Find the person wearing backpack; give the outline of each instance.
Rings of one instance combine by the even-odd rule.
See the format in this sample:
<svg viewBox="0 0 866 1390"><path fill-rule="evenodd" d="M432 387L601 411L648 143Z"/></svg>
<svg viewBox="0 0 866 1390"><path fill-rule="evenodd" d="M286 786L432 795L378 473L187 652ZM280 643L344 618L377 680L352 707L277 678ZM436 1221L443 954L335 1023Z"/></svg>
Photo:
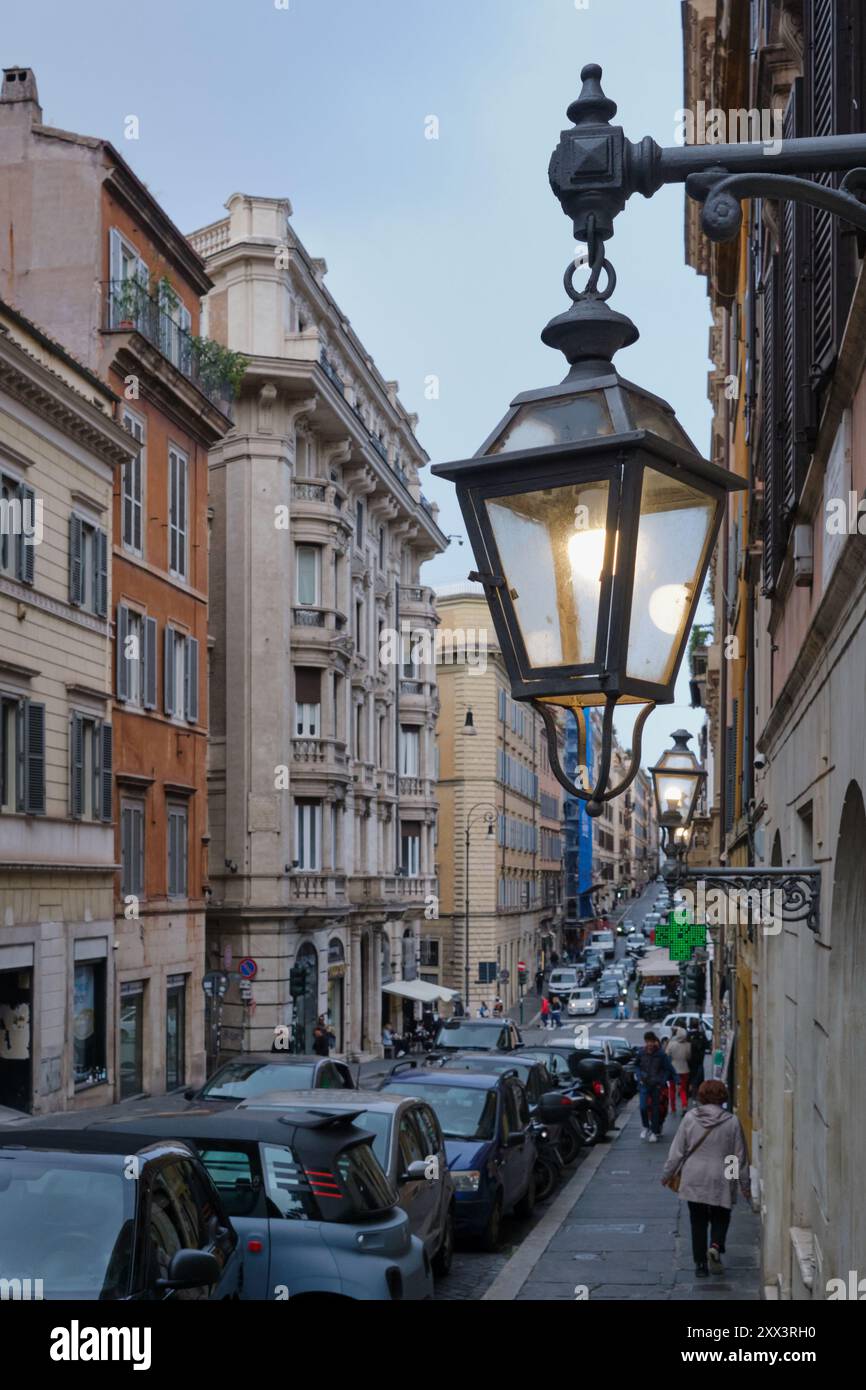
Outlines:
<svg viewBox="0 0 866 1390"><path fill-rule="evenodd" d="M750 1201L749 1158L744 1133L737 1117L722 1107L729 1101L727 1087L719 1080L706 1080L698 1088L697 1106L685 1114L671 1145L661 1178L662 1183L688 1203L696 1277L701 1278L708 1276L708 1258L715 1272L721 1272L725 1241L738 1186L746 1199Z"/></svg>

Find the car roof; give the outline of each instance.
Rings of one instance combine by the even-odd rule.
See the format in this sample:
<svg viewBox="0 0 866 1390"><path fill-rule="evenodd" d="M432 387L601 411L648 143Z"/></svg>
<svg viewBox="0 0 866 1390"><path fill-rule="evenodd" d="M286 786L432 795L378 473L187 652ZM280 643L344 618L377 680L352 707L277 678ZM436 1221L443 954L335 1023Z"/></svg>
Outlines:
<svg viewBox="0 0 866 1390"><path fill-rule="evenodd" d="M450 1071L446 1068L438 1068L434 1071L410 1070L396 1074L389 1074L382 1082L383 1087L392 1082L419 1084L425 1086L458 1083L463 1086L478 1089L498 1089L503 1079L501 1073L479 1073L455 1070Z"/></svg>
<svg viewBox="0 0 866 1390"><path fill-rule="evenodd" d="M464 1055L458 1053L448 1058L447 1068L455 1068L460 1070L471 1067L473 1071L486 1065L490 1066L498 1071L506 1071L512 1068L517 1068L521 1063L525 1066L542 1065L525 1052L515 1053L505 1053L495 1057L477 1053L468 1053Z"/></svg>
<svg viewBox="0 0 866 1390"><path fill-rule="evenodd" d="M179 1135L167 1136L168 1142L153 1142L164 1137L151 1134L142 1127L145 1138L131 1129L124 1133L88 1126L83 1129L11 1129L7 1135L0 1133L0 1148L28 1150L64 1150L77 1153L113 1156L144 1154L151 1148L156 1153L174 1152L187 1158L190 1151ZM131 1146L129 1140L130 1132L137 1142Z"/></svg>
<svg viewBox="0 0 866 1390"><path fill-rule="evenodd" d="M313 1064L326 1061L333 1060L316 1054L295 1054L281 1049L276 1051L269 1051L240 1053L226 1058L217 1070L222 1070L226 1065L238 1063L245 1064L253 1062L273 1064L288 1063L306 1063Z"/></svg>
<svg viewBox="0 0 866 1390"><path fill-rule="evenodd" d="M289 1119L268 1109L257 1113L253 1109L213 1110L202 1108L179 1113L141 1114L98 1121L88 1128L87 1133L116 1136L119 1144L124 1136L135 1135L193 1140L203 1139L266 1142L282 1145L292 1143L300 1130L312 1132L340 1127L344 1138L361 1140L369 1137L363 1129L356 1129L352 1122L359 1112L357 1105L345 1115L337 1116L315 1114L312 1101L300 1114L295 1114Z"/></svg>
<svg viewBox="0 0 866 1390"><path fill-rule="evenodd" d="M455 1018L440 1021L440 1027L447 1029L455 1028L469 1024L480 1027L500 1027L505 1024L514 1022L505 1015L497 1017L481 1018Z"/></svg>
<svg viewBox="0 0 866 1390"><path fill-rule="evenodd" d="M264 1106L269 1110L280 1105L292 1110L299 1110L370 1111L392 1112L397 1104L397 1100L385 1101L380 1091L333 1091L326 1088L313 1090L287 1090L274 1089L241 1102L238 1110L248 1113Z"/></svg>

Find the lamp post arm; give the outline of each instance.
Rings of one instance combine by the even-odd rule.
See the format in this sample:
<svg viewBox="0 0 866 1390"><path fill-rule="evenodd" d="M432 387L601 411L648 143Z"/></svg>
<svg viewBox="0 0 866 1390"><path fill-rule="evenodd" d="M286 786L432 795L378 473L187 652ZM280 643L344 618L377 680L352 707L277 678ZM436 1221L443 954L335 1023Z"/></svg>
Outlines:
<svg viewBox="0 0 866 1390"><path fill-rule="evenodd" d="M632 739L632 757L626 777L613 788L607 786L612 750L613 720L616 702L609 701L604 715L602 752L599 773L595 788L591 791L581 788L567 775L560 762L557 743L558 727L552 707L533 699L531 704L541 717L544 725L551 770L556 779L570 795L586 803L587 814L598 817L604 804L622 793L632 784L640 769L643 727L656 707L654 703L647 704L641 711L635 723ZM584 714L572 710L578 727L579 747L585 749L585 733L581 725Z"/></svg>

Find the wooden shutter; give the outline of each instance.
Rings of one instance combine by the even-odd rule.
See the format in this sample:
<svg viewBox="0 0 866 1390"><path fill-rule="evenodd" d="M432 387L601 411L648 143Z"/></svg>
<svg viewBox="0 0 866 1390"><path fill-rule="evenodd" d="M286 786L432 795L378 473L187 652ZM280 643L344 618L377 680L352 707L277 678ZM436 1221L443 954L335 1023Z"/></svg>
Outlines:
<svg viewBox="0 0 866 1390"><path fill-rule="evenodd" d="M84 733L82 716L74 712L70 719L70 809L72 818L81 818L83 813L84 795L83 781L84 759Z"/></svg>
<svg viewBox="0 0 866 1390"><path fill-rule="evenodd" d="M129 697L129 665L126 654L126 646L129 624L129 610L123 605L119 604L117 608L116 643L116 696L119 701L126 701Z"/></svg>
<svg viewBox="0 0 866 1390"><path fill-rule="evenodd" d="M45 704L24 700L24 812L33 815L44 815L46 807L45 768Z"/></svg>
<svg viewBox="0 0 866 1390"><path fill-rule="evenodd" d="M856 278L855 239L852 229L825 210L809 210L809 243L811 258L810 333L810 368L812 389L820 410L820 397L833 370ZM851 46L852 0L804 0L805 63L805 102L809 136L828 136L849 133L858 126L852 119ZM817 181L831 187L839 187L840 174L826 173L815 176Z"/></svg>
<svg viewBox="0 0 866 1390"><path fill-rule="evenodd" d="M175 645L173 629L166 625L164 632L164 712L170 715L175 712L174 704L175 684Z"/></svg>
<svg viewBox="0 0 866 1390"><path fill-rule="evenodd" d="M104 723L100 725L99 734L100 767L99 771L100 783L99 788L100 800L99 813L103 821L112 821L112 774L113 732L111 724Z"/></svg>
<svg viewBox="0 0 866 1390"><path fill-rule="evenodd" d="M185 677L186 699L186 717L189 722L197 723L199 715L199 643L197 639L188 636L185 645L186 673Z"/></svg>
<svg viewBox="0 0 866 1390"><path fill-rule="evenodd" d="M21 531L18 539L17 574L18 579L30 585L34 582L35 537L32 533L35 515L35 494L33 489L20 482L18 486L18 496L21 507ZM25 523L29 523L31 533L28 541L25 529Z"/></svg>
<svg viewBox="0 0 866 1390"><path fill-rule="evenodd" d="M157 704L157 620L153 617L144 617L143 622L143 649L142 658L144 662L144 709L155 709Z"/></svg>
<svg viewBox="0 0 866 1390"><path fill-rule="evenodd" d="M96 529L94 533L95 597L95 610L98 615L104 617L108 616L108 568L107 533L101 529Z"/></svg>
<svg viewBox="0 0 866 1390"><path fill-rule="evenodd" d="M736 739L738 708L738 702L734 699L732 713L733 724L726 726L726 773L725 777L726 801L725 831L730 833L734 820L736 776Z"/></svg>
<svg viewBox="0 0 866 1390"><path fill-rule="evenodd" d="M808 209L790 200L782 200L780 207L780 250L779 263L781 278L778 306L780 310L781 440L780 548L786 542L791 520L798 504L808 463L807 439L815 438L811 421L813 396L809 385L807 344L808 326L808 302L803 271L808 241ZM797 79L793 85L784 118L783 136L786 141L802 135L803 79ZM808 417L803 408L807 402L810 408Z"/></svg>
<svg viewBox="0 0 866 1390"><path fill-rule="evenodd" d="M69 519L69 603L79 606L82 601L82 560L83 526L81 518L73 512Z"/></svg>
<svg viewBox="0 0 866 1390"><path fill-rule="evenodd" d="M779 277L778 256L773 256L764 279L763 290L763 331L761 349L761 385L762 431L761 465L764 488L763 509L763 589L765 594L772 594L777 579L780 544L780 475L779 382L778 285Z"/></svg>
<svg viewBox="0 0 866 1390"><path fill-rule="evenodd" d="M134 875L132 853L132 822L133 814L131 806L121 807L120 819L121 835L121 891L124 896L133 892Z"/></svg>

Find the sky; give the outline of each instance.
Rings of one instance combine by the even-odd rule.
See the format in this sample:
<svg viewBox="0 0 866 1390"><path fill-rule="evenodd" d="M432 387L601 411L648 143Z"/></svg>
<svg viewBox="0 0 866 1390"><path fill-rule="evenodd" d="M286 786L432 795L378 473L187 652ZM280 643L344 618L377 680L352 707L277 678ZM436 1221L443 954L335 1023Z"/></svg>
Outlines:
<svg viewBox="0 0 866 1390"><path fill-rule="evenodd" d="M474 454L518 391L561 381L566 364L538 336L549 318L568 307L561 277L575 250L571 227L550 189L546 170L587 61L602 64L604 89L620 106L616 119L634 142L651 133L661 146L674 145L683 90L680 0L150 0L141 10L109 0L41 0L38 5L7 7L0 37L2 65L34 68L46 123L114 142L182 231L191 231L224 215L224 201L236 191L291 199L293 226L310 253L328 261L327 283L386 379L398 379L402 404L419 415L418 437L434 463ZM616 359L622 374L667 399L703 455L709 450L710 414L707 398L709 308L705 285L684 262L684 192L675 186L629 202L606 249L619 278L611 305L634 319L642 338ZM644 733L644 762L654 762L680 724L697 732L703 714L688 707L688 673L684 662L675 705L658 708ZM421 576L429 585L464 579L473 565L470 548L453 543ZM424 473L423 492L439 504L442 530L464 535L453 487ZM616 729L627 745L633 718L623 712ZM429 378L438 377L438 399L427 399Z"/></svg>

